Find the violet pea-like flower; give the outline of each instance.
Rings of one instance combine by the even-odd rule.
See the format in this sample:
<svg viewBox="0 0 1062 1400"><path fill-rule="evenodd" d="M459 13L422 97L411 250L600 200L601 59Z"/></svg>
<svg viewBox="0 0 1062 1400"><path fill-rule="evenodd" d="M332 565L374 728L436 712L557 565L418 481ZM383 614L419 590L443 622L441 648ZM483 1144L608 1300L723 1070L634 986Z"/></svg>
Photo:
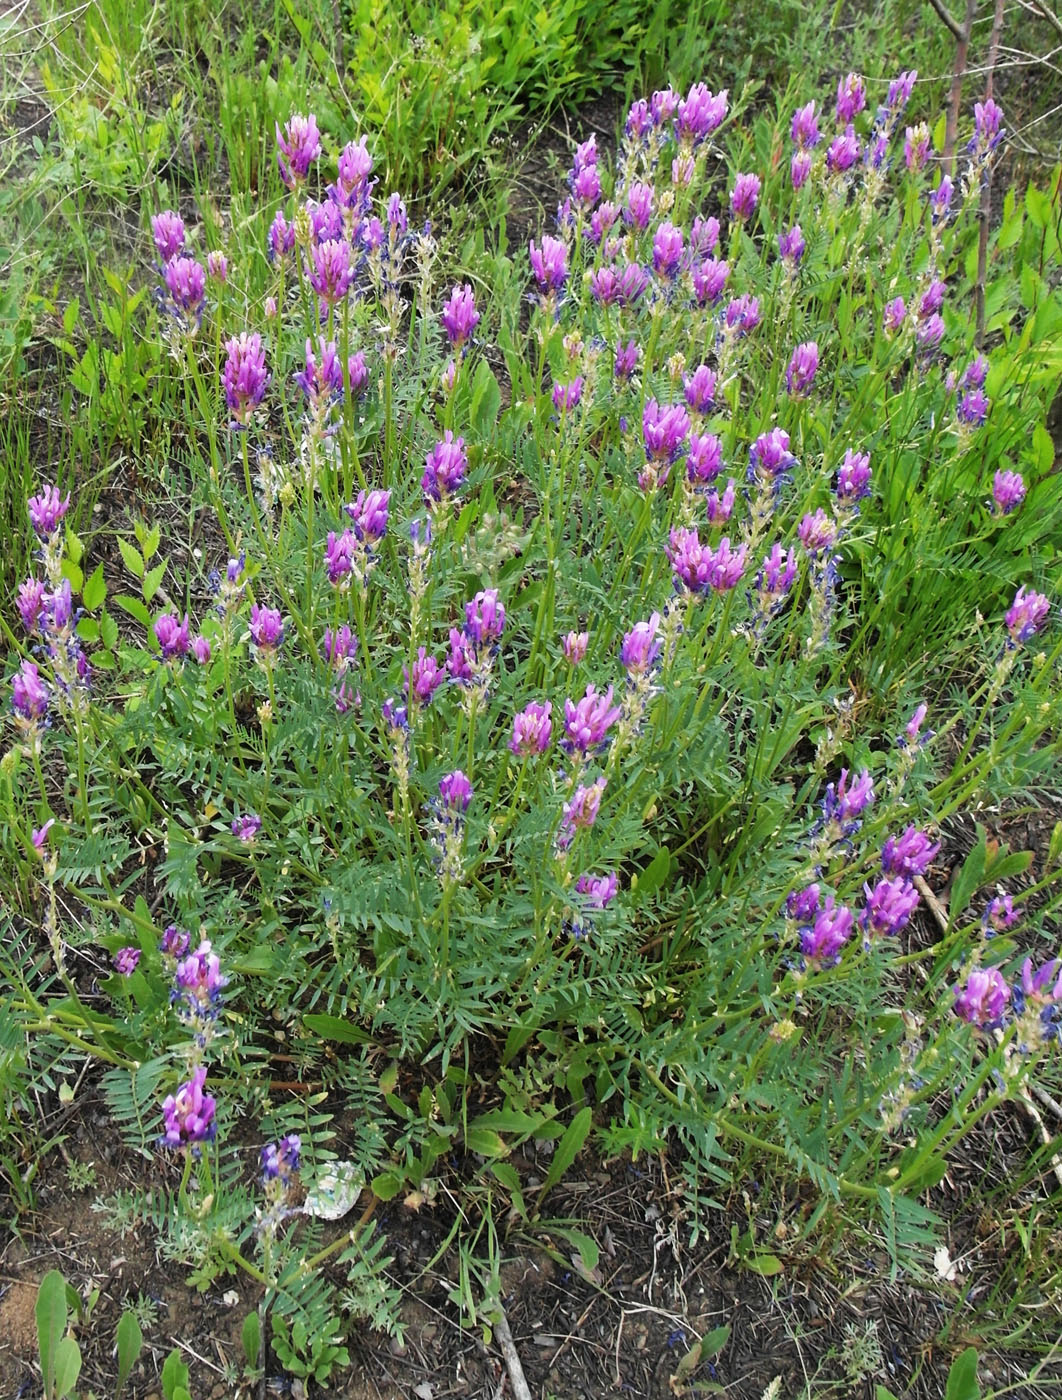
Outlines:
<svg viewBox="0 0 1062 1400"><path fill-rule="evenodd" d="M186 612L182 620L175 614L163 614L154 622L153 629L163 659L168 661L180 659L187 655L190 645L189 620Z"/></svg>
<svg viewBox="0 0 1062 1400"><path fill-rule="evenodd" d="M883 845L881 856L882 870L887 875L901 875L911 879L923 876L940 849L940 843L933 844L929 836L912 825L908 826L899 837L890 836Z"/></svg>
<svg viewBox="0 0 1062 1400"><path fill-rule="evenodd" d="M569 698L565 700L565 737L561 744L566 752L584 754L606 742L609 730L622 713L621 708L613 705L613 687L609 686L605 694L600 694L593 685L589 685L584 696L576 703Z"/></svg>
<svg viewBox="0 0 1062 1400"><path fill-rule="evenodd" d="M282 614L276 609L252 604L249 623L249 630L252 641L261 652L275 652L283 642L284 628Z"/></svg>
<svg viewBox="0 0 1062 1400"><path fill-rule="evenodd" d="M628 632L624 635L620 655L621 662L629 677L645 676L650 672L660 655L661 645L658 635L661 618L659 612L654 612L647 621L640 621Z"/></svg>
<svg viewBox="0 0 1062 1400"><path fill-rule="evenodd" d="M514 717L513 732L509 745L510 750L519 757L530 758L546 752L551 742L552 731L550 702L531 702Z"/></svg>
<svg viewBox="0 0 1062 1400"><path fill-rule="evenodd" d="M474 295L471 286L467 284L455 285L448 301L442 312L442 321L449 343L454 350L461 350L471 339L474 331L480 320L480 316L475 306Z"/></svg>
<svg viewBox="0 0 1062 1400"><path fill-rule="evenodd" d="M506 615L504 606L500 600L497 590L487 589L479 592L465 606L465 631L477 646L489 645L498 641L503 633Z"/></svg>
<svg viewBox="0 0 1062 1400"><path fill-rule="evenodd" d="M180 1086L175 1095L167 1096L163 1103L164 1134L161 1139L162 1144L171 1148L183 1148L215 1138L216 1099L205 1091L207 1068L201 1065L193 1073L190 1080Z"/></svg>
<svg viewBox="0 0 1062 1400"><path fill-rule="evenodd" d="M57 531L60 522L68 511L71 501L71 494L62 499L55 485L46 485L38 496L30 497L26 503L31 524L39 539L46 541Z"/></svg>
<svg viewBox="0 0 1062 1400"><path fill-rule="evenodd" d="M1042 629L1049 616L1050 610L1050 603L1047 597L1034 591L1027 592L1023 584L1018 590L1011 607L1007 610L1004 620L1011 637L1011 645L1021 645Z"/></svg>
<svg viewBox="0 0 1062 1400"><path fill-rule="evenodd" d="M1000 1022L1011 995L1010 988L998 968L972 969L964 986L956 984L954 988L954 1011L957 1017L982 1028L989 1028Z"/></svg>

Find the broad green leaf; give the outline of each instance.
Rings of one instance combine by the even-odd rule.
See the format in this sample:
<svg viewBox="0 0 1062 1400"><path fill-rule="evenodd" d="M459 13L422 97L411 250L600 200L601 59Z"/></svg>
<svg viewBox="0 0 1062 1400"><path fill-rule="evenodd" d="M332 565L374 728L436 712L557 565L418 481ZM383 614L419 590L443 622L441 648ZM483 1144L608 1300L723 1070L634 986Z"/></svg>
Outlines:
<svg viewBox="0 0 1062 1400"><path fill-rule="evenodd" d="M54 1395L58 1347L66 1331L68 1312L66 1294L66 1283L59 1270L51 1270L42 1278L35 1305L35 1315L40 1359L44 1382L44 1393L47 1400L51 1400Z"/></svg>
<svg viewBox="0 0 1062 1400"><path fill-rule="evenodd" d="M143 576L142 593L146 602L151 602L157 591L168 566L164 561Z"/></svg>
<svg viewBox="0 0 1062 1400"><path fill-rule="evenodd" d="M979 827L979 835L977 843L971 851L955 879L949 903L949 921L953 924L966 909L983 878L987 852L985 830Z"/></svg>
<svg viewBox="0 0 1062 1400"><path fill-rule="evenodd" d="M244 1320L241 1335L242 1345L247 1362L250 1367L255 1368L259 1365L261 1346L261 1326L258 1311L251 1311Z"/></svg>
<svg viewBox="0 0 1062 1400"><path fill-rule="evenodd" d="M64 1336L57 1345L55 1356L54 1400L61 1400L73 1390L81 1370L82 1359L78 1344L72 1336Z"/></svg>
<svg viewBox="0 0 1062 1400"><path fill-rule="evenodd" d="M588 1136L592 1122L592 1112L589 1107L585 1107L577 1113L559 1141L553 1155L548 1172L539 1194L539 1204L545 1196L561 1179L566 1171L570 1168Z"/></svg>
<svg viewBox="0 0 1062 1400"><path fill-rule="evenodd" d="M107 594L107 587L104 579L102 562L100 563L85 583L82 592L82 603L87 610L93 611L103 603Z"/></svg>
<svg viewBox="0 0 1062 1400"><path fill-rule="evenodd" d="M964 1350L954 1361L949 1371L944 1400L981 1400L981 1390L977 1379L978 1351L972 1346Z"/></svg>
<svg viewBox="0 0 1062 1400"><path fill-rule="evenodd" d="M308 1013L303 1016L303 1023L307 1029L327 1040L348 1044L365 1044L371 1042L371 1037L359 1027L344 1019L324 1013Z"/></svg>
<svg viewBox="0 0 1062 1400"><path fill-rule="evenodd" d="M115 1394L119 1394L126 1383L143 1346L142 1332L136 1317L132 1311L125 1311L120 1319L116 1334L116 1343L118 1367Z"/></svg>

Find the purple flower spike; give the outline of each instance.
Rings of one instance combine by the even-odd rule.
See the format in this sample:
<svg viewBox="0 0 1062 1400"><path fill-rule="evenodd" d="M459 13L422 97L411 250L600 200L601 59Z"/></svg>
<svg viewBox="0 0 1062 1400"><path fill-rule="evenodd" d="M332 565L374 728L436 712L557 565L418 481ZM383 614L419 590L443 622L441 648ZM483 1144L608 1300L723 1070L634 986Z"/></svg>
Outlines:
<svg viewBox="0 0 1062 1400"><path fill-rule="evenodd" d="M701 542L697 530L674 528L670 534L667 552L675 579L692 592L702 594L712 589L720 593L732 589L740 579L743 572L747 554L747 545L743 544L736 552L731 550L729 538L724 535L715 551Z"/></svg>
<svg viewBox="0 0 1062 1400"><path fill-rule="evenodd" d="M344 240L329 239L312 247L307 279L327 309L333 307L345 297L353 282L354 272L350 245Z"/></svg>
<svg viewBox="0 0 1062 1400"><path fill-rule="evenodd" d="M910 824L900 837L889 837L884 844L881 856L883 872L887 875L901 875L913 880L917 876L923 876L940 849L940 843L932 844L930 837Z"/></svg>
<svg viewBox="0 0 1062 1400"><path fill-rule="evenodd" d="M843 173L848 171L858 162L860 150L859 143L853 127L850 123L843 133L835 137L828 148L826 159L827 169L832 173Z"/></svg>
<svg viewBox="0 0 1062 1400"><path fill-rule="evenodd" d="M667 405L662 409L655 399L648 399L643 410L643 437L647 456L653 460L671 463L675 460L682 448L690 429L689 415L682 405Z"/></svg>
<svg viewBox="0 0 1062 1400"><path fill-rule="evenodd" d="M357 396L362 394L367 387L369 375L363 350L348 356L347 366L351 394Z"/></svg>
<svg viewBox="0 0 1062 1400"><path fill-rule="evenodd" d="M278 1144L268 1144L261 1150L260 1157L261 1176L263 1184L278 1182L286 1188L294 1174L300 1169L301 1139L295 1133L282 1138Z"/></svg>
<svg viewBox="0 0 1062 1400"><path fill-rule="evenodd" d="M497 642L503 633L505 622L505 609L499 598L497 590L489 589L478 592L472 600L466 603L465 610L466 620L465 631L478 647L489 646Z"/></svg>
<svg viewBox="0 0 1062 1400"><path fill-rule="evenodd" d="M794 398L805 398L810 392L819 366L819 350L816 342L810 341L799 344L793 353L785 374L787 392Z"/></svg>
<svg viewBox="0 0 1062 1400"><path fill-rule="evenodd" d="M855 116L866 108L866 92L863 78L855 73L849 73L838 82L835 110L838 123L843 125L852 122Z"/></svg>
<svg viewBox="0 0 1062 1400"><path fill-rule="evenodd" d="M576 883L575 888L578 893L584 895L587 907L596 910L603 910L615 898L619 888L619 881L615 871L602 875L595 875L587 872L580 876Z"/></svg>
<svg viewBox="0 0 1062 1400"><path fill-rule="evenodd" d="M563 242L548 235L543 235L540 248L532 240L529 245L529 257L534 277L543 293L548 294L558 291L564 286L568 276L567 255L567 247Z"/></svg>
<svg viewBox="0 0 1062 1400"><path fill-rule="evenodd" d="M599 776L592 785L579 785L568 803L564 804L561 827L557 839L557 846L564 851L571 843L577 831L592 828L598 818L601 802L607 782L605 776Z"/></svg>
<svg viewBox="0 0 1062 1400"><path fill-rule="evenodd" d="M707 259L694 269L693 276L694 293L700 305L715 305L720 299L725 289L730 269L727 262L717 259Z"/></svg>
<svg viewBox="0 0 1062 1400"><path fill-rule="evenodd" d="M913 173L919 172L925 165L929 156L931 138L928 125L924 122L906 129L904 147L904 156L906 168Z"/></svg>
<svg viewBox="0 0 1062 1400"><path fill-rule="evenodd" d="M1027 593L1023 584L1018 590L1011 608L1006 612L1004 620L1012 640L1012 645L1021 645L1042 629L1049 616L1050 604L1048 597L1035 592Z"/></svg>
<svg viewBox="0 0 1062 1400"><path fill-rule="evenodd" d="M276 123L277 161L281 179L288 188L294 188L305 179L313 162L321 155L321 142L315 115L293 115L282 129Z"/></svg>
<svg viewBox="0 0 1062 1400"><path fill-rule="evenodd" d="M446 680L446 670L435 657L428 654L426 648L421 646L413 663L411 681L407 668L403 666L403 675L406 681L407 700L410 705L427 705L436 691Z"/></svg>
<svg viewBox="0 0 1062 1400"><path fill-rule="evenodd" d="M891 336L899 333L903 326L907 315L907 309L903 297L896 297L886 303L883 313L883 326L886 336Z"/></svg>
<svg viewBox="0 0 1062 1400"><path fill-rule="evenodd" d="M956 407L956 415L958 422L972 429L983 425L987 416L989 401L981 388L971 388L961 395Z"/></svg>
<svg viewBox="0 0 1062 1400"><path fill-rule="evenodd" d="M750 465L749 470L750 479L758 477L774 482L779 482L796 463L796 458L790 451L790 437L784 429L774 428L758 437L749 450Z"/></svg>
<svg viewBox="0 0 1062 1400"><path fill-rule="evenodd" d="M16 672L12 680L12 705L15 715L27 725L35 725L44 719L47 713L50 697L50 691L40 678L38 666L29 660L23 660L20 670Z"/></svg>
<svg viewBox="0 0 1062 1400"><path fill-rule="evenodd" d="M454 350L461 350L471 339L474 331L480 320L480 316L475 306L473 291L470 284L455 285L448 301L442 312L442 321L449 343Z"/></svg>
<svg viewBox="0 0 1062 1400"><path fill-rule="evenodd" d="M189 627L189 620L186 612L182 621L176 614L163 614L155 622L153 626L154 635L159 645L162 657L166 661L178 660L187 655L190 646Z"/></svg>
<svg viewBox="0 0 1062 1400"><path fill-rule="evenodd" d="M916 328L915 337L917 347L923 356L931 356L932 352L940 345L945 333L945 324L939 313L934 313L925 320L919 323Z"/></svg>
<svg viewBox="0 0 1062 1400"><path fill-rule="evenodd" d="M156 248L162 261L166 263L180 254L183 249L185 240L185 225L179 214L171 210L165 210L151 217L151 227Z"/></svg>
<svg viewBox="0 0 1062 1400"><path fill-rule="evenodd" d="M569 665L577 667L585 658L588 645L588 633L584 631L578 633L573 631L566 634L562 644L565 658Z"/></svg>
<svg viewBox="0 0 1062 1400"><path fill-rule="evenodd" d="M974 144L978 154L984 154L996 147L1003 136L1002 122L1003 118L1002 109L990 98L983 103L975 103L974 111L975 119L975 137Z"/></svg>
<svg viewBox="0 0 1062 1400"><path fill-rule="evenodd" d="M41 828L31 828L31 842L37 854L43 861L46 857L45 853L47 848L50 829L54 824L55 818L49 818Z"/></svg>
<svg viewBox="0 0 1062 1400"><path fill-rule="evenodd" d="M575 409L581 401L585 381L583 376L577 376L568 383L558 382L553 385L551 398L554 408L561 412L568 412Z"/></svg>
<svg viewBox="0 0 1062 1400"><path fill-rule="evenodd" d="M131 946L119 948L115 954L113 959L115 970L123 977L130 977L136 969L141 956L141 949Z"/></svg>
<svg viewBox="0 0 1062 1400"><path fill-rule="evenodd" d="M731 517L736 497L736 484L733 479L729 479L721 496L717 490L713 489L708 492L705 498L706 513L709 524L713 526L728 522Z"/></svg>
<svg viewBox="0 0 1062 1400"><path fill-rule="evenodd" d="M780 258L787 268L794 270L798 267L806 250L806 243L800 225L796 224L779 236L778 243Z"/></svg>
<svg viewBox="0 0 1062 1400"><path fill-rule="evenodd" d="M159 951L162 956L180 960L187 952L190 940L188 932L173 924L166 926L159 940Z"/></svg>
<svg viewBox="0 0 1062 1400"><path fill-rule="evenodd" d="M286 254L292 252L295 246L296 231L293 223L288 222L282 211L278 211L271 224L268 236L268 249L270 261L282 260Z"/></svg>
<svg viewBox="0 0 1062 1400"><path fill-rule="evenodd" d="M832 547L837 537L837 527L820 507L812 514L806 514L801 521L798 530L798 535L807 553L813 558Z"/></svg>
<svg viewBox="0 0 1062 1400"><path fill-rule="evenodd" d="M31 578L19 585L16 602L17 609L24 628L31 635L36 632L42 615L46 613L46 584L42 581Z"/></svg>
<svg viewBox="0 0 1062 1400"><path fill-rule="evenodd" d="M326 628L324 632L322 652L325 659L334 669L342 674L356 658L358 643L357 637L352 633L350 626L345 625L334 630Z"/></svg>
<svg viewBox="0 0 1062 1400"><path fill-rule="evenodd" d="M854 925L854 915L845 905L836 905L832 895L827 895L821 908L814 914L814 923L800 931L801 952L808 961L830 964L839 962L841 950L851 935Z"/></svg>
<svg viewBox="0 0 1062 1400"><path fill-rule="evenodd" d="M166 264L164 271L164 282L175 307L190 317L200 314L205 295L206 271L198 261L185 257L176 257Z"/></svg>
<svg viewBox="0 0 1062 1400"><path fill-rule="evenodd" d="M920 902L919 894L912 883L906 878L881 879L872 889L869 884L865 885L866 904L860 920L866 938L876 935L896 935L905 927Z"/></svg>
<svg viewBox="0 0 1062 1400"><path fill-rule="evenodd" d="M1001 515L1006 515L1017 509L1024 499L1026 492L1024 480L1020 473L1000 470L995 473L993 483L993 501L997 512Z"/></svg>
<svg viewBox="0 0 1062 1400"><path fill-rule="evenodd" d="M205 1141L213 1140L216 1130L215 1116L217 1100L205 1091L207 1068L201 1065L193 1073L190 1080L180 1086L176 1094L167 1096L163 1103L164 1133L160 1142L167 1147L180 1149Z"/></svg>
<svg viewBox="0 0 1062 1400"><path fill-rule="evenodd" d="M985 932L1002 932L1012 927L1019 922L1023 916L1023 910L1016 908L1010 893L992 897L986 906L982 916L982 924Z"/></svg>
<svg viewBox="0 0 1062 1400"><path fill-rule="evenodd" d="M630 339L626 346L621 345L617 347L614 365L614 374L617 379L624 380L629 380L637 370L641 359L641 350L636 341Z"/></svg>
<svg viewBox="0 0 1062 1400"><path fill-rule="evenodd" d="M468 465L464 439L460 437L455 439L452 430L446 429L443 441L436 444L426 459L426 468L420 483L428 504L446 501L463 484Z"/></svg>
<svg viewBox="0 0 1062 1400"><path fill-rule="evenodd" d="M190 647L191 653L198 664L205 665L211 660L211 642L201 634L191 640Z"/></svg>
<svg viewBox="0 0 1062 1400"><path fill-rule="evenodd" d="M473 794L473 788L467 776L459 769L442 777L439 784L439 790L441 805L446 812L454 814L464 813L470 804Z"/></svg>
<svg viewBox="0 0 1062 1400"><path fill-rule="evenodd" d="M791 124L791 141L800 149L813 148L819 143L821 136L816 115L816 103L812 101L794 112Z"/></svg>
<svg viewBox="0 0 1062 1400"><path fill-rule="evenodd" d="M222 284L226 283L228 279L229 267L227 258L222 250L210 250L207 255L207 272L211 279Z"/></svg>
<svg viewBox="0 0 1062 1400"><path fill-rule="evenodd" d="M704 415L713 408L717 383L717 375L706 365L700 364L692 375L684 376L683 381L685 402L691 411Z"/></svg>
<svg viewBox="0 0 1062 1400"><path fill-rule="evenodd" d="M675 119L675 132L679 142L692 147L701 143L717 130L726 117L728 104L728 93L725 89L714 95L702 81L693 84L686 99L678 102Z"/></svg>
<svg viewBox="0 0 1062 1400"><path fill-rule="evenodd" d="M305 343L305 368L295 376L296 382L312 404L324 405L341 393L343 388L342 366L335 342L319 336L316 348L308 337Z"/></svg>
<svg viewBox="0 0 1062 1400"><path fill-rule="evenodd" d="M874 799L874 787L869 772L865 768L849 785L849 771L843 768L837 784L828 784L823 806L824 817L827 822L834 822L843 829L848 828L852 822L857 820Z"/></svg>
<svg viewBox="0 0 1062 1400"><path fill-rule="evenodd" d="M354 556L358 549L358 542L352 530L345 530L340 536L332 531L328 532L325 556L327 574L330 584L346 586L345 581L349 579L354 567Z"/></svg>
<svg viewBox="0 0 1062 1400"><path fill-rule="evenodd" d="M964 987L956 984L953 990L955 995L954 1010L957 1017L982 1028L988 1029L999 1023L1011 995L1010 988L997 968L971 970Z"/></svg>
<svg viewBox="0 0 1062 1400"><path fill-rule="evenodd" d="M47 542L56 531L60 522L68 511L72 496L68 493L65 499L60 497L57 486L44 486L39 496L30 497L27 502L27 507L31 524L39 539Z"/></svg>
<svg viewBox="0 0 1062 1400"><path fill-rule="evenodd" d="M352 522L354 531L359 541L372 545L378 543L385 535L388 527L390 490L362 490L354 502L349 504L344 508Z"/></svg>
<svg viewBox="0 0 1062 1400"><path fill-rule="evenodd" d="M797 569L795 551L791 548L784 554L781 542L775 542L769 554L764 557L762 568L756 578L756 588L762 600L770 607L780 604L788 593L796 577Z"/></svg>
<svg viewBox="0 0 1062 1400"><path fill-rule="evenodd" d="M255 841L262 826L262 820L260 816L251 812L235 818L231 824L232 835L244 844L251 844Z"/></svg>
<svg viewBox="0 0 1062 1400"><path fill-rule="evenodd" d="M610 686L604 694L599 694L593 685L589 685L583 698L576 703L569 698L565 700L565 738L561 744L567 753L577 753L584 756L590 751L599 747L606 741L609 730L622 713L621 707L612 705L614 687Z"/></svg>
<svg viewBox="0 0 1062 1400"><path fill-rule="evenodd" d="M722 442L715 434L690 434L687 461L687 478L694 486L706 486L717 478L722 469Z"/></svg>
<svg viewBox="0 0 1062 1400"><path fill-rule="evenodd" d="M836 491L837 501L849 505L854 505L868 495L870 490L871 473L868 453L859 453L848 449L838 473Z"/></svg>
<svg viewBox="0 0 1062 1400"><path fill-rule="evenodd" d="M450 640L450 653L446 662L446 669L453 681L460 684L470 684L474 678L477 659L474 644L465 631L452 627L449 634Z"/></svg>
<svg viewBox="0 0 1062 1400"><path fill-rule="evenodd" d="M799 891L793 891L787 896L785 904L787 917L800 923L812 923L820 910L820 886L816 882Z"/></svg>
<svg viewBox="0 0 1062 1400"><path fill-rule="evenodd" d="M791 182L794 190L800 190L806 182L811 172L813 160L810 151L800 150L793 155L790 168Z"/></svg>
<svg viewBox="0 0 1062 1400"><path fill-rule="evenodd" d="M648 228L655 205L655 197L653 187L647 183L633 183L628 192L627 204L624 213L625 220L638 230L644 230Z"/></svg>
<svg viewBox="0 0 1062 1400"><path fill-rule="evenodd" d="M236 423L245 426L249 423L254 410L262 401L269 381L261 339L258 333L243 332L226 342L227 357L222 378L226 401Z"/></svg>
<svg viewBox="0 0 1062 1400"><path fill-rule="evenodd" d="M256 647L262 652L271 653L276 651L283 642L284 628L282 614L275 609L252 604L249 625L250 636Z"/></svg>
<svg viewBox="0 0 1062 1400"><path fill-rule="evenodd" d="M621 663L630 678L634 678L647 675L651 672L661 652L661 643L658 638L658 634L661 618L659 612L654 612L647 621L639 621L633 629L624 635L620 656Z"/></svg>
<svg viewBox="0 0 1062 1400"><path fill-rule="evenodd" d="M654 236L652 260L654 269L658 276L666 280L672 279L681 266L684 250L684 239L682 230L669 222L663 222L658 228Z"/></svg>
<svg viewBox="0 0 1062 1400"><path fill-rule="evenodd" d="M734 185L729 196L731 212L734 218L744 220L752 217L758 204L762 183L760 177L753 173L739 173L735 178Z"/></svg>
<svg viewBox="0 0 1062 1400"><path fill-rule="evenodd" d="M761 322L759 299L746 293L730 301L724 312L724 327L739 339L750 332Z"/></svg>
<svg viewBox="0 0 1062 1400"><path fill-rule="evenodd" d="M551 713L551 705L548 701L543 703L531 702L514 717L513 733L509 746L510 750L519 757L528 758L543 754L548 750L552 736Z"/></svg>

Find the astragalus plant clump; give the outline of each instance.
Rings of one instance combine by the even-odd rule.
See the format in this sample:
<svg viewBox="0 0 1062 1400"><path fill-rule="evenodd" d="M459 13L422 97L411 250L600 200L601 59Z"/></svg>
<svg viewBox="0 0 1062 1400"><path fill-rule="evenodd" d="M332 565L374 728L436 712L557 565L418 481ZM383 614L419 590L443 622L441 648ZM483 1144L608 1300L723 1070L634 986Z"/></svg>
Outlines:
<svg viewBox="0 0 1062 1400"><path fill-rule="evenodd" d="M754 1170L812 1183L808 1218L852 1197L882 1212L900 1249L955 1144L1058 1050L1057 848L1051 847L1016 907L1005 886L1029 861L982 839L955 882L943 928L925 911L947 816L1043 780L1058 757L1058 591L1044 579L1060 508L1034 430L1045 414L1025 337L974 348L969 265L982 179L1001 149L1002 113L981 103L955 170L944 169L923 123L907 119L913 72L877 90L851 73L832 99L744 127L724 91L658 92L632 106L614 158L579 143L553 228L459 280L441 277L431 227L376 187L371 147L296 115L276 134L281 193L207 258L173 210L153 220L160 314L193 454L187 492L216 525L202 568L170 565L159 529L137 524L119 589L63 521L68 502L48 483L29 504L42 566L20 589L3 802L24 850L24 909L46 906L51 965L8 951L8 1009L59 1054L96 1048L116 1067L153 1066L158 1150L183 1160L182 1200L206 1173L195 1215L201 1235L238 1185L227 1154L248 1111L267 1116L268 1282L300 1238L282 1230L277 1206L299 1164L329 1159L328 1117L269 1089L278 1044L329 1089L328 1113L354 1112L345 1152L380 1198L446 1173L499 1181L526 1210L508 1153L520 1137L595 1127L601 1151L671 1152L692 1220ZM103 1009L71 972L70 948L91 939L119 957Z"/></svg>

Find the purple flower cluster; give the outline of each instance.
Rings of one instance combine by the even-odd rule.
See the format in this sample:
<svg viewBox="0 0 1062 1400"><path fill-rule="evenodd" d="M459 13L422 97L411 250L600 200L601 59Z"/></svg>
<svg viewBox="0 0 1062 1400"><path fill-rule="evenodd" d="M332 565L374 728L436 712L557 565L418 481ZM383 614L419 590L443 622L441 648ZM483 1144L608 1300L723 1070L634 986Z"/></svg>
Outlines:
<svg viewBox="0 0 1062 1400"><path fill-rule="evenodd" d="M207 1068L201 1065L193 1071L190 1079L179 1087L175 1095L168 1095L163 1103L164 1132L161 1141L163 1145L176 1149L185 1149L213 1139L216 1132L216 1099L205 1091Z"/></svg>

